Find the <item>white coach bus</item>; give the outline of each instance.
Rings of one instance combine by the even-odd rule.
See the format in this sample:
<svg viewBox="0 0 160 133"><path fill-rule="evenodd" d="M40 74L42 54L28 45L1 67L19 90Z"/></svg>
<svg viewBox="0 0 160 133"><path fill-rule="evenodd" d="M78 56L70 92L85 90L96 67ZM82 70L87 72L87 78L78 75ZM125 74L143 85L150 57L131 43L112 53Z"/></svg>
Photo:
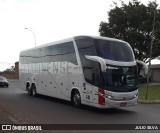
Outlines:
<svg viewBox="0 0 160 133"><path fill-rule="evenodd" d="M135 60L134 54L130 45L126 42L116 39L104 37L84 36L78 36L60 41L50 43L27 50L21 52L19 61L20 79L20 85L22 89L28 91L28 94L35 96L39 94L45 95L66 100L71 101L75 106L79 106L83 104L100 108L127 106L137 105L138 96L137 77L138 72L137 67L137 63L141 64L147 74L147 66L143 62Z"/></svg>

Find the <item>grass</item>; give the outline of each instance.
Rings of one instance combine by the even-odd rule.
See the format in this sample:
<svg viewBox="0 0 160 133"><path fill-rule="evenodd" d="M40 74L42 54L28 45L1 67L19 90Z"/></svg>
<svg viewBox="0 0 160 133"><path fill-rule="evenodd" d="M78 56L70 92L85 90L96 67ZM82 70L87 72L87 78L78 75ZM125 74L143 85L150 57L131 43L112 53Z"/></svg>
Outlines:
<svg viewBox="0 0 160 133"><path fill-rule="evenodd" d="M148 99L147 100L160 100L160 85L155 85L157 86L149 86L148 91ZM139 99L141 100L145 100L147 99L145 99L146 95L147 86L142 86L140 87L139 88Z"/></svg>

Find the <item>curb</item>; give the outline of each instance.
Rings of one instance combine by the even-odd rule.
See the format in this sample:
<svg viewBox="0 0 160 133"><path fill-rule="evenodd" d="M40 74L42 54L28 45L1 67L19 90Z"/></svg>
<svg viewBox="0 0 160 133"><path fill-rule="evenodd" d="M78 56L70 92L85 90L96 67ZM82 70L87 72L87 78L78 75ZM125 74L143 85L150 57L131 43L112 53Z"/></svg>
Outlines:
<svg viewBox="0 0 160 133"><path fill-rule="evenodd" d="M160 104L160 100L139 100L138 103L145 104Z"/></svg>

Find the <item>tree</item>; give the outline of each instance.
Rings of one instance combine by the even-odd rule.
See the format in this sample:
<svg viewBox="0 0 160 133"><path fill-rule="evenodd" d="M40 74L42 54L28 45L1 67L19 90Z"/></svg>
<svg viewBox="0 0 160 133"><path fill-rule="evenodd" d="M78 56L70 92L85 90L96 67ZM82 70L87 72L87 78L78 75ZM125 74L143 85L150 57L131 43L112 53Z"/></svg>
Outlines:
<svg viewBox="0 0 160 133"><path fill-rule="evenodd" d="M158 5L154 2L148 2L150 3L146 6L140 2L136 0L133 0L128 3L128 5L121 1L121 7L119 7L115 2L114 4L114 8L109 11L109 18L108 22L104 22L102 21L99 28L100 36L104 36L111 37L119 39L121 39L128 42L131 46L134 52L136 60L137 59L142 60L146 62L148 62L149 57L150 53L151 39L153 26L154 14L155 9L156 9L155 28L153 46L152 59L157 57L160 56L160 9L157 9Z"/></svg>
<svg viewBox="0 0 160 133"><path fill-rule="evenodd" d="M11 73L15 72L15 66L11 66L11 67L5 70L4 71L4 72Z"/></svg>

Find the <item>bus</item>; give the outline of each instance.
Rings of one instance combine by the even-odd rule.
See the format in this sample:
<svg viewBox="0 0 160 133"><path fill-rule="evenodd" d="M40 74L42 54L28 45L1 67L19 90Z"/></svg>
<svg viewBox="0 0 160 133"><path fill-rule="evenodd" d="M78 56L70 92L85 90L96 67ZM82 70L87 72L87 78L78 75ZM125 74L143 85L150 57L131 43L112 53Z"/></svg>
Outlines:
<svg viewBox="0 0 160 133"><path fill-rule="evenodd" d="M20 85L21 89L27 91L29 95L34 96L38 94L44 95L60 99L66 100L72 102L74 106L79 106L82 104L100 108L118 107L131 106L136 105L138 100L138 89L137 85L138 83L137 79L138 75L138 63L144 68L146 75L148 71L147 66L142 61L136 60L133 51L131 47L127 42L120 40L112 38L95 36L76 36L70 38L59 41L46 44L20 52L19 61L19 69Z"/></svg>

